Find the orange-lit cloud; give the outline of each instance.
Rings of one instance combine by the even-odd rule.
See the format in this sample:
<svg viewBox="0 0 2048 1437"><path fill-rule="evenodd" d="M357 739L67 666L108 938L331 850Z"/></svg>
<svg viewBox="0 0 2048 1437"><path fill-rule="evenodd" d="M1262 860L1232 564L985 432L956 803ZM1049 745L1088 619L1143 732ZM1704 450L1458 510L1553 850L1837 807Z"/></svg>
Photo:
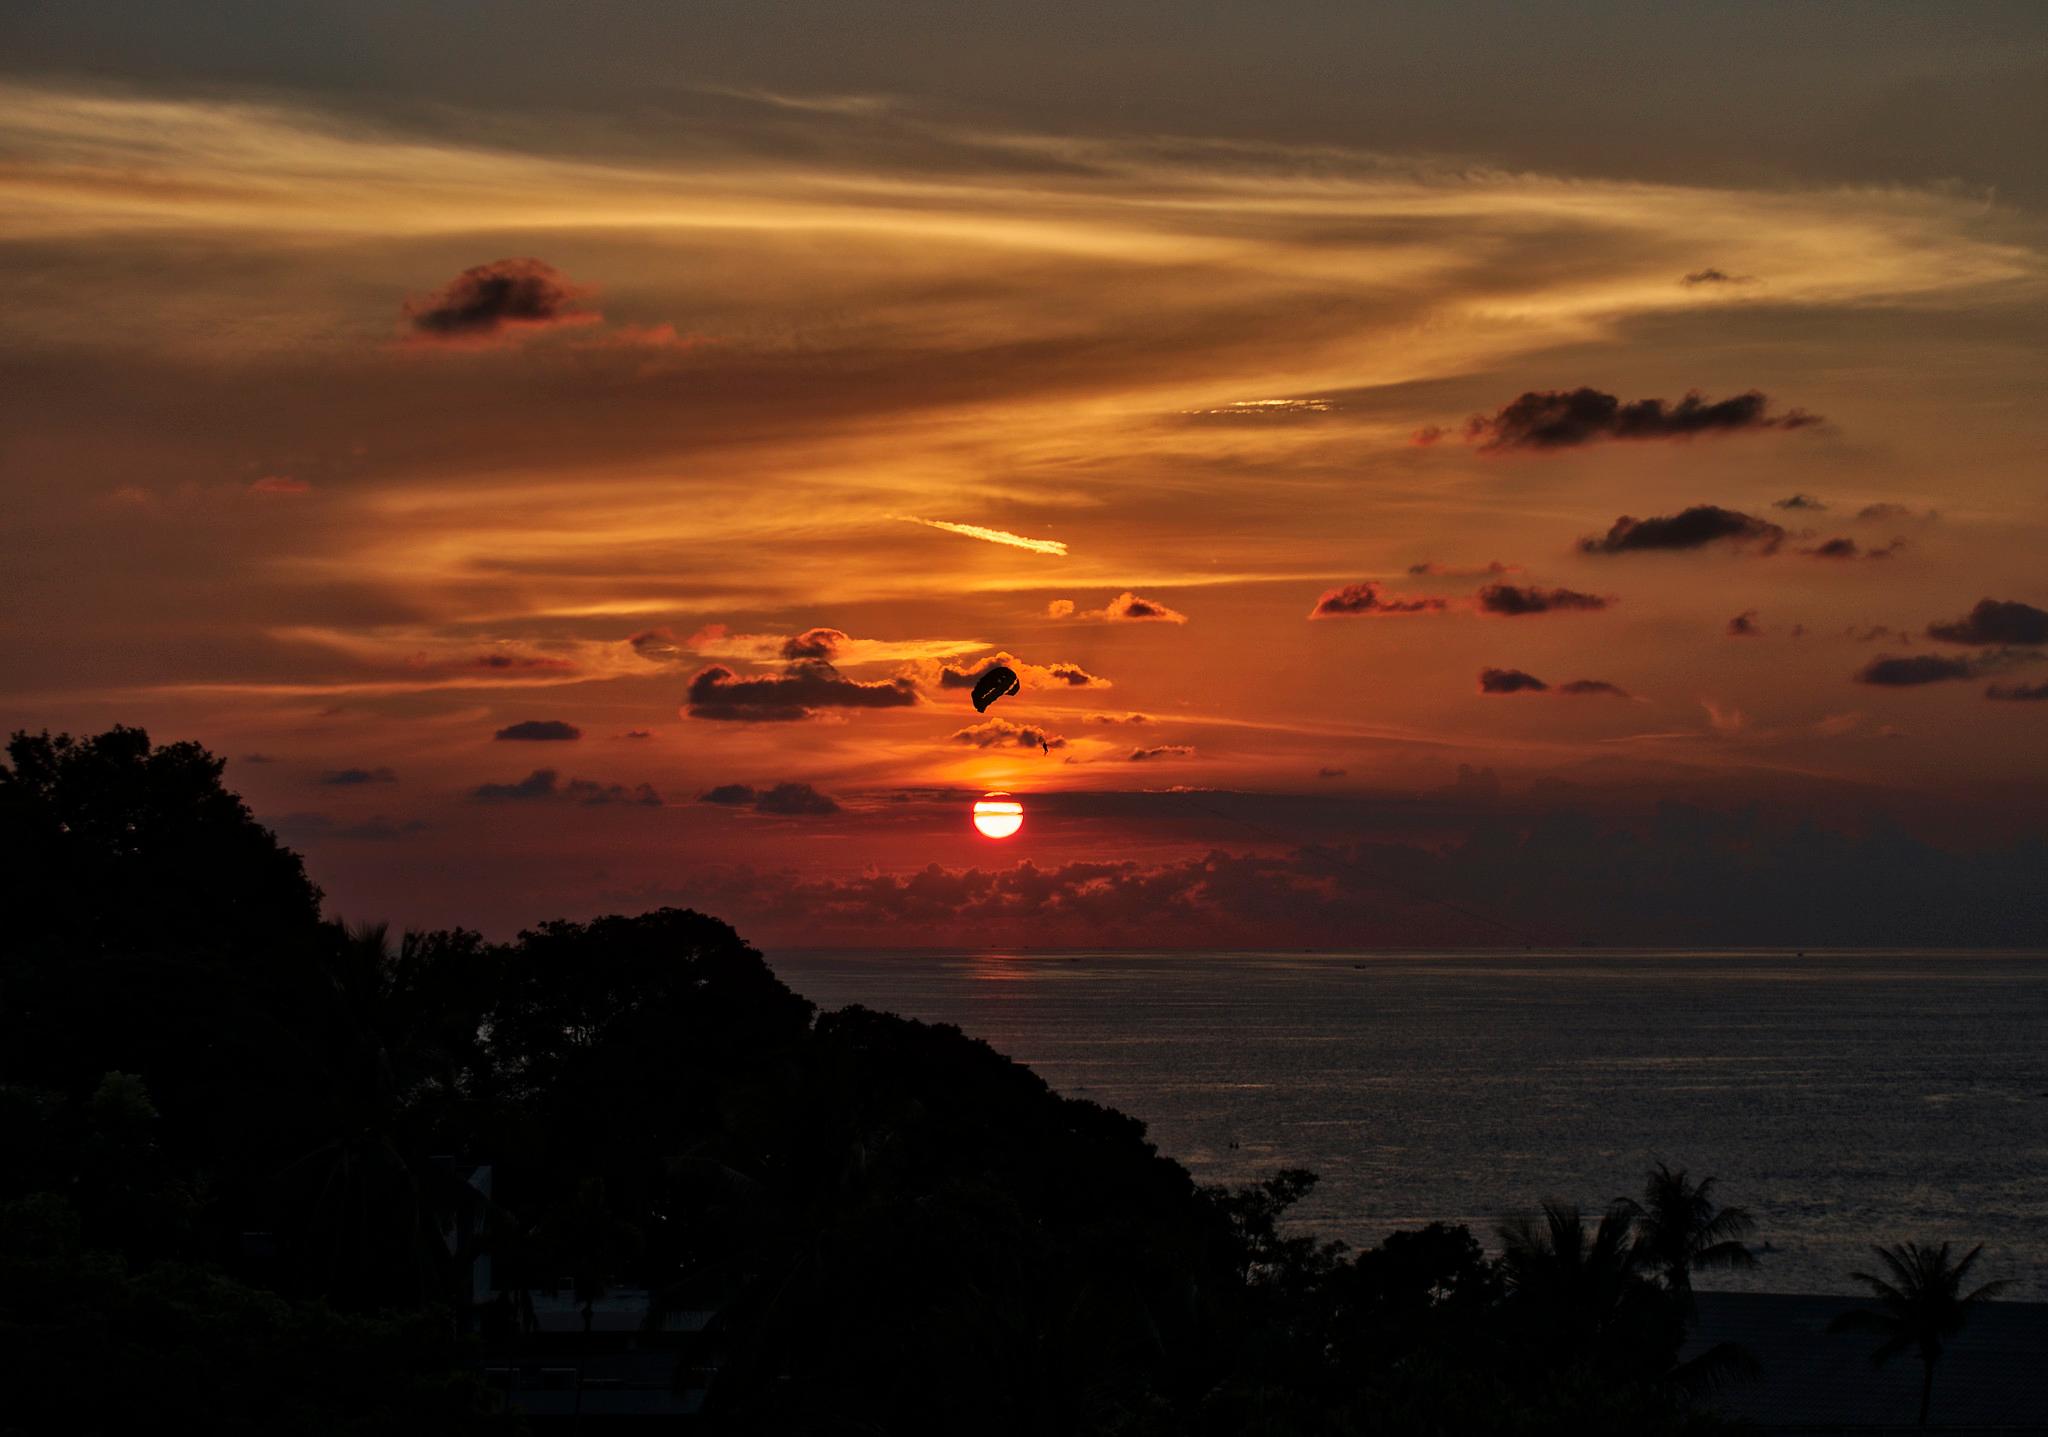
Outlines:
<svg viewBox="0 0 2048 1437"><path fill-rule="evenodd" d="M1318 599L1308 616L1312 620L1359 617L1395 616L1445 612L1449 605L1439 598L1388 593L1377 582L1367 581L1326 591Z"/></svg>
<svg viewBox="0 0 2048 1437"><path fill-rule="evenodd" d="M854 875L957 871L966 794L1033 789L1024 834L1042 874L1143 856L1135 873L1182 876L1186 913L1255 870L1196 861L1242 831L1142 826L1114 784L1200 777L1293 835L1301 790L1371 799L1329 829L1442 808L1459 764L1496 774L1489 813L1523 814L1559 778L1613 813L1675 793L1709 806L1763 799L1857 822L1887 806L1927 826L2022 825L2048 798L2027 708L2026 635L1976 601L2041 608L2040 367L2010 336L2048 324L2048 238L2030 209L1947 185L1747 183L1718 162L1645 177L1571 163L1489 166L1455 147L1372 154L1340 143L1034 125L856 90L725 97L712 123L618 131L597 111L376 107L346 96L146 83L121 91L60 79L0 85L0 241L20 272L0 346L4 565L26 603L0 682L18 724L72 729L123 721L277 761L233 769L260 815L296 815L336 905L401 921L531 922L727 860L858 907ZM576 763L536 770L493 734L539 721L580 731ZM1861 667L1939 652L1972 682L1847 684ZM1487 665L1547 679L1516 704L1475 700L1472 675ZM1001 660L1024 690L978 718L960 686ZM1912 720L1830 724L1846 692ZM655 805L635 794L705 794L743 780L744 803ZM1769 613L1771 642L1724 642L1734 612ZM1824 562L1835 538L1893 563ZM1742 727L1700 717L1704 692ZM322 784L351 770L403 780ZM1060 912L1090 911L1078 878Z"/></svg>
<svg viewBox="0 0 2048 1437"><path fill-rule="evenodd" d="M1061 541L1031 538L1003 530L980 526L917 518L911 518L909 522L992 543L1063 558L1068 552L1067 545Z"/></svg>

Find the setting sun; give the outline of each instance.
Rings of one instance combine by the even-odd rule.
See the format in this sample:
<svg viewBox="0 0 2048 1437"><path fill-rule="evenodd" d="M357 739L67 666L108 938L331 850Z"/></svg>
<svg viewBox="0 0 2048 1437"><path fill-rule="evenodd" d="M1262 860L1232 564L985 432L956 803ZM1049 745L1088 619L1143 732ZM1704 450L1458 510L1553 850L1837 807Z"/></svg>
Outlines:
<svg viewBox="0 0 2048 1437"><path fill-rule="evenodd" d="M985 836L996 839L1009 838L1020 830L1022 822L1022 804L1005 792L989 792L976 802L973 812L973 824Z"/></svg>

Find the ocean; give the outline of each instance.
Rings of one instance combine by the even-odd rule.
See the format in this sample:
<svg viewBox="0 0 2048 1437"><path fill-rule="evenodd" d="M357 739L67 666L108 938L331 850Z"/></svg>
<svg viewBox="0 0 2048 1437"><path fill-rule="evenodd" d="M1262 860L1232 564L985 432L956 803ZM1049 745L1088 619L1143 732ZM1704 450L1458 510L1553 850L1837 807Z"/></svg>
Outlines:
<svg viewBox="0 0 2048 1437"><path fill-rule="evenodd" d="M1243 1183L1280 1167L1310 1167L1322 1180L1297 1213L1299 1225L1358 1246L1432 1219L1466 1223L1492 1249L1500 1218L1560 1198L1592 1211L1638 1190L1653 1160L1717 1178L1716 1196L1752 1211L1763 1265L1754 1273L1704 1275L1701 1288L1838 1294L1859 1291L1847 1273L1873 1268L1872 1242L1985 1243L1979 1274L2015 1278L2011 1298L2048 1299L2048 954L1904 951L1471 951L1422 953L805 951L770 953L770 963L789 985L826 1009L857 1004L958 1027L1041 1074L1054 1088L1142 1118L1154 1143L1205 1182Z"/></svg>

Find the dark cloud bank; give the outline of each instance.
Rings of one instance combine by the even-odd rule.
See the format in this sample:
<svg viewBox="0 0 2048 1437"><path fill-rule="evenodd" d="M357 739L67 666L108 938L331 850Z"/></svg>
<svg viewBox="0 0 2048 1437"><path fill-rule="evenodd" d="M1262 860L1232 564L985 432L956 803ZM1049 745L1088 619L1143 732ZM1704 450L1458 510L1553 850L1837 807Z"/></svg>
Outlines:
<svg viewBox="0 0 2048 1437"><path fill-rule="evenodd" d="M482 784L472 791L472 799L486 803L527 803L564 802L592 806L623 804L662 806L663 798L650 784L642 783L633 786L576 778L562 781L556 769L536 769L525 778L515 782Z"/></svg>
<svg viewBox="0 0 2048 1437"><path fill-rule="evenodd" d="M1311 620L1351 617L1405 615L1446 611L1448 604L1439 598L1389 594L1375 582L1367 581L1327 591L1320 597L1308 615Z"/></svg>
<svg viewBox="0 0 2048 1437"><path fill-rule="evenodd" d="M1489 667L1481 670L1478 680L1478 692L1488 695L1504 695L1553 692L1551 685L1534 675L1518 669ZM1593 696L1628 697L1627 691L1612 683L1593 679L1577 679L1557 685L1554 692L1565 696Z"/></svg>
<svg viewBox="0 0 2048 1437"><path fill-rule="evenodd" d="M906 678L864 682L846 679L829 663L819 658L798 658L781 674L744 678L720 664L699 671L690 681L685 712L691 718L745 722L801 721L829 708L885 708L914 706L919 700L914 682Z"/></svg>
<svg viewBox="0 0 2048 1437"><path fill-rule="evenodd" d="M1991 645L1995 644L2034 645L2048 644L2048 612L2022 602L1986 599L1980 600L1964 617L1953 621L1929 623L1926 631L1929 637L1945 642L1966 645Z"/></svg>
<svg viewBox="0 0 2048 1437"><path fill-rule="evenodd" d="M494 738L501 741L573 741L581 738L581 729L567 722L556 720L529 720L515 723L496 731Z"/></svg>
<svg viewBox="0 0 2048 1437"><path fill-rule="evenodd" d="M1695 505L1674 515L1639 519L1625 515L1617 518L1605 535L1582 537L1577 546L1583 553L1607 555L1640 552L1697 550L1715 544L1755 544L1765 553L1774 552L1787 535L1782 526L1748 514L1712 505Z"/></svg>
<svg viewBox="0 0 2048 1437"><path fill-rule="evenodd" d="M1483 612L1510 617L1555 612L1596 611L1605 609L1615 602L1612 598L1563 588L1544 589L1533 586L1521 586L1499 583L1481 588L1476 601Z"/></svg>
<svg viewBox="0 0 2048 1437"><path fill-rule="evenodd" d="M926 868L821 881L739 868L708 875L693 888L657 895L726 916L765 941L850 941L882 931L908 945L988 942L990 933L1045 947L1121 942L1207 946L1302 944L1360 947L1430 944L1884 945L2037 945L2048 941L2048 843L2037 836L1998 847L1947 850L1882 824L1858 835L1668 802L1636 825L1607 824L1579 812L1553 812L1522 822L1483 823L1439 849L1394 843L1302 847L1281 856L1213 852L1173 863L1079 862L1053 867Z"/></svg>
<svg viewBox="0 0 2048 1437"><path fill-rule="evenodd" d="M1694 390L1673 404L1654 397L1625 402L1613 395L1584 386L1572 390L1527 391L1491 416L1474 416L1465 427L1466 437L1486 451L1543 450L1576 447L1604 440L1684 439L1702 435L1771 429L1795 429L1820 423L1819 417L1795 409L1773 416L1766 395L1756 390L1713 402Z"/></svg>
<svg viewBox="0 0 2048 1437"><path fill-rule="evenodd" d="M739 783L719 785L699 795L698 802L731 807L748 807L760 812L781 816L820 816L840 812L839 803L807 782L781 782L765 789Z"/></svg>

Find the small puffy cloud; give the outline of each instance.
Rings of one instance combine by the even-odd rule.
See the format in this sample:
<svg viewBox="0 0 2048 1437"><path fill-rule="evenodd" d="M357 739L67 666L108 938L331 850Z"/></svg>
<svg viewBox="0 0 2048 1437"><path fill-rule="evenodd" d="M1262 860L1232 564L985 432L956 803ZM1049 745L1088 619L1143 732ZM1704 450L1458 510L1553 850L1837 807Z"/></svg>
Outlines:
<svg viewBox="0 0 2048 1437"><path fill-rule="evenodd" d="M723 784L707 790L698 796L698 802L731 807L750 807L756 811L781 816L817 816L839 812L841 805L806 782L782 782L764 789L741 783Z"/></svg>
<svg viewBox="0 0 2048 1437"><path fill-rule="evenodd" d="M1151 716L1140 712L1129 712L1124 714L1100 713L1088 715L1084 721L1089 724L1098 725L1132 726L1149 724L1156 721Z"/></svg>
<svg viewBox="0 0 2048 1437"><path fill-rule="evenodd" d="M1729 637L1745 638L1750 637L1760 637L1764 631L1759 619L1759 611L1754 609L1746 610L1730 619L1726 626L1726 632Z"/></svg>
<svg viewBox="0 0 2048 1437"><path fill-rule="evenodd" d="M1092 674L1077 664L1061 661L1046 665L1029 663L1006 651L998 651L992 658L973 666L959 667L948 664L938 665L933 681L939 688L947 690L971 690L980 677L992 667L1002 666L1011 668L1027 688L1104 688L1112 686L1110 680Z"/></svg>
<svg viewBox="0 0 2048 1437"><path fill-rule="evenodd" d="M662 806L663 798L649 783L630 786L577 778L561 781L558 770L537 768L524 779L504 784L484 783L471 792L474 800L489 803L512 802L562 802L593 806L616 804Z"/></svg>
<svg viewBox="0 0 2048 1437"><path fill-rule="evenodd" d="M1385 591L1374 581L1365 581L1327 591L1321 595L1307 617L1312 620L1368 616L1374 617L1443 612L1448 606L1445 600L1433 597L1392 594Z"/></svg>
<svg viewBox="0 0 2048 1437"><path fill-rule="evenodd" d="M1976 670L1968 658L1929 654L1903 657L1886 655L1872 659L1853 675L1854 681L1869 685L1893 687L1919 686L1940 681L1971 678Z"/></svg>
<svg viewBox="0 0 2048 1437"><path fill-rule="evenodd" d="M1716 543L1757 544L1762 552L1773 553L1786 536L1783 527L1758 517L1712 505L1691 506L1675 515L1639 519L1625 515L1617 518L1606 534L1579 539L1578 548L1588 554L1618 554L1636 552L1696 550Z"/></svg>
<svg viewBox="0 0 2048 1437"><path fill-rule="evenodd" d="M1931 509L1919 513L1904 505L1891 502L1877 502L1865 506L1854 515L1858 521L1871 522L1892 522L1909 521L1927 523L1935 521L1938 517L1937 512Z"/></svg>
<svg viewBox="0 0 2048 1437"><path fill-rule="evenodd" d="M850 639L845 632L830 627L813 627L785 641L779 655L786 660L831 660L837 657Z"/></svg>
<svg viewBox="0 0 2048 1437"><path fill-rule="evenodd" d="M1181 624L1186 622L1186 616L1159 602L1142 598L1129 591L1124 591L1109 603L1103 612L1104 619L1113 622L1163 622Z"/></svg>
<svg viewBox="0 0 2048 1437"><path fill-rule="evenodd" d="M404 310L413 339L422 342L471 345L502 341L548 329L596 322L601 316L576 305L591 292L570 282L560 271L536 258L508 258L467 269L436 291L408 300Z"/></svg>
<svg viewBox="0 0 2048 1437"><path fill-rule="evenodd" d="M1527 692L1548 692L1549 685L1535 676L1520 670L1489 667L1482 670L1479 676L1478 689L1481 694L1506 695Z"/></svg>
<svg viewBox="0 0 2048 1437"><path fill-rule="evenodd" d="M822 659L803 659L792 662L782 674L742 678L725 665L711 665L691 677L685 711L688 717L739 722L778 722L808 719L825 709L872 709L914 706L919 700L915 683L907 677L869 682L851 681Z"/></svg>
<svg viewBox="0 0 2048 1437"><path fill-rule="evenodd" d="M2002 685L1994 684L1987 686L1985 694L1988 699L2003 701L2039 701L2048 700L2048 679L2031 684Z"/></svg>
<svg viewBox="0 0 2048 1437"><path fill-rule="evenodd" d="M1077 664L1063 661L1042 667L1042 671L1049 682L1068 687L1110 687L1110 681L1090 673ZM1035 670L1041 666L1026 666Z"/></svg>
<svg viewBox="0 0 2048 1437"><path fill-rule="evenodd" d="M1614 602L1613 598L1561 588L1544 589L1537 587L1497 583L1482 588L1477 595L1478 606L1483 612L1503 616L1519 616L1555 612L1602 611Z"/></svg>
<svg viewBox="0 0 2048 1437"><path fill-rule="evenodd" d="M1626 690L1610 682L1590 679L1578 679L1561 684L1556 692L1569 696L1596 696L1630 698Z"/></svg>
<svg viewBox="0 0 2048 1437"><path fill-rule="evenodd" d="M528 720L512 724L496 731L494 738L500 741L573 741L581 738L583 732L573 724L557 720Z"/></svg>
<svg viewBox="0 0 2048 1437"><path fill-rule="evenodd" d="M368 769L358 766L323 772L317 782L330 786L356 786L397 782L397 776L393 770L387 767Z"/></svg>
<svg viewBox="0 0 2048 1437"><path fill-rule="evenodd" d="M757 811L781 816L817 816L839 812L840 806L834 799L820 792L807 782L781 782L758 794L753 805Z"/></svg>
<svg viewBox="0 0 2048 1437"><path fill-rule="evenodd" d="M985 749L1003 747L1049 750L1067 747L1068 740L1037 725L1011 723L999 718L991 718L959 730L950 735L949 741Z"/></svg>
<svg viewBox="0 0 2048 1437"><path fill-rule="evenodd" d="M1129 762L1140 762L1180 758L1190 758L1195 756L1196 751L1194 746L1173 744L1134 749L1128 756Z"/></svg>
<svg viewBox="0 0 2048 1437"><path fill-rule="evenodd" d="M259 752L251 752L239 756L237 762L252 764L268 764L276 761L275 756Z"/></svg>
<svg viewBox="0 0 2048 1437"><path fill-rule="evenodd" d="M1948 643L1973 645L2006 644L2031 645L2048 643L2048 611L2017 601L2001 601L1987 598L1980 600L1964 617L1951 621L1929 623L1926 631L1929 637Z"/></svg>
<svg viewBox="0 0 2048 1437"><path fill-rule="evenodd" d="M1778 416L1768 413L1768 398L1757 390L1713 402L1694 390L1675 403L1653 398L1627 402L1595 389L1582 387L1569 391L1529 391L1489 416L1475 416L1466 424L1466 436L1485 451L1546 450L1580 446L1604 440L1686 439L1700 435L1767 429L1794 429L1818 423L1820 418L1794 409Z"/></svg>
<svg viewBox="0 0 2048 1437"><path fill-rule="evenodd" d="M1141 597L1130 591L1124 591L1099 609L1080 610L1072 600L1062 599L1052 601L1046 609L1047 617L1090 622L1126 623L1137 622L1187 623L1187 617L1163 603Z"/></svg>
<svg viewBox="0 0 2048 1437"><path fill-rule="evenodd" d="M1348 772L1346 768L1325 766L1318 768L1316 776L1320 779L1332 779L1346 776Z"/></svg>
<svg viewBox="0 0 2048 1437"><path fill-rule="evenodd" d="M1824 502L1812 496L1802 493L1796 493L1788 497L1774 501L1772 507L1783 510L1820 512L1829 508Z"/></svg>
<svg viewBox="0 0 2048 1437"><path fill-rule="evenodd" d="M1685 274L1679 282L1688 288L1706 286L1754 283L1753 277L1732 275L1714 267L1708 267Z"/></svg>
<svg viewBox="0 0 2048 1437"><path fill-rule="evenodd" d="M312 486L310 482L287 475L263 475L248 485L249 493L266 496L300 496L311 492Z"/></svg>
<svg viewBox="0 0 2048 1437"><path fill-rule="evenodd" d="M628 740L645 740L654 738L652 730L634 729L615 735L616 738Z"/></svg>

